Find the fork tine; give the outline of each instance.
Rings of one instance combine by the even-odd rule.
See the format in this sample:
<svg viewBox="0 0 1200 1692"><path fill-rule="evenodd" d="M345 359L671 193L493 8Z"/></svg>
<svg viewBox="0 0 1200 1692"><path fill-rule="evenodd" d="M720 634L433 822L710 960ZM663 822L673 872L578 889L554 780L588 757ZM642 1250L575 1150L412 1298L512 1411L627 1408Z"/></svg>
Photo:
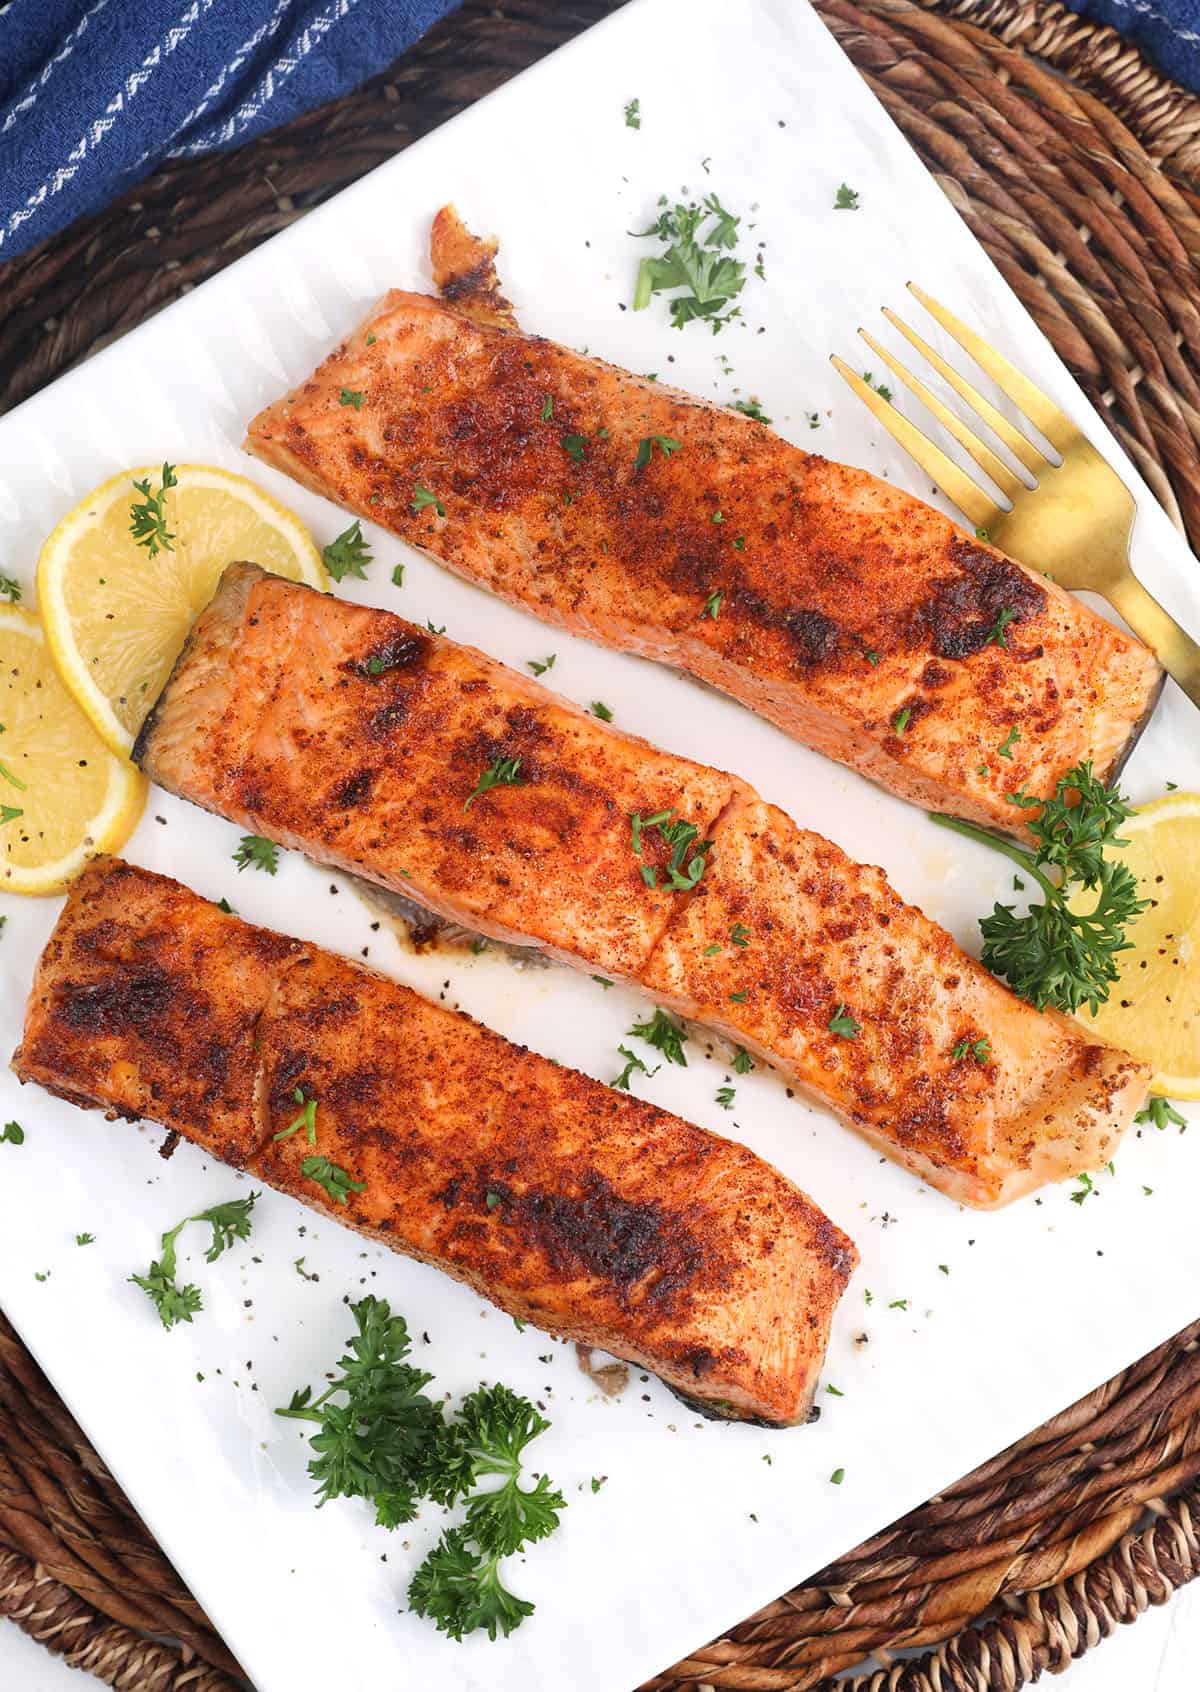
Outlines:
<svg viewBox="0 0 1200 1692"><path fill-rule="evenodd" d="M922 337L889 308L883 307L884 315L912 346L924 356L962 399L974 409L1026 469L1035 475L1050 465L1050 460L982 394L964 378Z"/></svg>
<svg viewBox="0 0 1200 1692"><path fill-rule="evenodd" d="M915 375L863 328L858 332L867 345L928 409L1010 500L1027 491L1026 486L996 454L976 435Z"/></svg>
<svg viewBox="0 0 1200 1692"><path fill-rule="evenodd" d="M873 389L837 355L831 355L831 363L876 418L956 505L975 529L992 529L1005 514L956 463L894 407Z"/></svg>
<svg viewBox="0 0 1200 1692"><path fill-rule="evenodd" d="M1078 431L1064 412L1059 408L1027 377L980 336L913 282L907 287L925 308L1021 411L1061 453L1065 453L1078 437Z"/></svg>

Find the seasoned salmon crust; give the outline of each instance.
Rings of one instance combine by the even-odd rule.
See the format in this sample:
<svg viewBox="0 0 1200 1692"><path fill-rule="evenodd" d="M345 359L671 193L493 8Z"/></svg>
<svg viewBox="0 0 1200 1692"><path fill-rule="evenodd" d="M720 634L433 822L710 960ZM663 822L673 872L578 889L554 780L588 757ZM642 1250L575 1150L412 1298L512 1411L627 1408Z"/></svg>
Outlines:
<svg viewBox="0 0 1200 1692"><path fill-rule="evenodd" d="M786 1425L807 1417L838 1299L858 1258L852 1243L786 1178L747 1149L528 1051L352 961L248 924L170 880L117 860L97 858L75 884L38 967L14 1071L77 1103L160 1122L214 1155L389 1246L447 1271L520 1319L627 1358L711 1413ZM343 1207L303 1167L312 1154L328 1159L355 1182ZM315 1150L304 1130L280 1136L297 1119L297 1093L315 1102Z"/></svg>
<svg viewBox="0 0 1200 1692"><path fill-rule="evenodd" d="M896 895L880 870L855 864L836 845L799 826L735 777L675 756L604 724L526 676L386 612L358 606L241 565L229 566L134 746L134 759L160 785L267 837L391 888L449 920L498 939L539 947L587 972L622 978L772 1064L888 1154L954 1198L986 1208L1106 1163L1145 1094L1149 1071L1123 1053L1090 1040L1074 1020L1033 1010L961 950L946 932Z"/></svg>
<svg viewBox="0 0 1200 1692"><path fill-rule="evenodd" d="M662 660L724 691L801 741L917 804L1020 834L1027 819L1006 794L1053 795L1058 778L1085 759L1111 781L1155 705L1164 676L1149 650L1069 594L885 480L793 447L761 422L520 331L494 280L494 244L475 240L448 207L434 222L433 268L443 299L393 290L304 383L251 421L245 445L255 455L536 616L610 646Z"/></svg>

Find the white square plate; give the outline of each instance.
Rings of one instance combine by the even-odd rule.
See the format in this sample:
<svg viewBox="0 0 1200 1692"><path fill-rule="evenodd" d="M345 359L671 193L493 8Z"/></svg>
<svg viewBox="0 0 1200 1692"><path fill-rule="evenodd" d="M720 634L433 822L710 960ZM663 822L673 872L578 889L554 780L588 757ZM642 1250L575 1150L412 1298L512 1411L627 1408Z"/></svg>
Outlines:
<svg viewBox="0 0 1200 1692"><path fill-rule="evenodd" d="M163 1164L154 1131L106 1121L0 1078L0 1117L25 1123L25 1147L0 1146L0 1299L262 1692L341 1687L620 1690L649 1675L954 1479L1196 1316L1200 1240L1193 1214L1200 1134L1131 1133L1097 1199L1078 1206L1060 1189L996 1215L966 1213L890 1165L763 1072L740 1080L731 1115L713 1097L726 1072L693 1041L691 1064L640 1083L650 1097L715 1130L739 1135L801 1183L858 1242L864 1259L836 1318L819 1424L786 1432L702 1423L651 1379L605 1401L578 1370L572 1350L512 1325L460 1285L363 1242L277 1194L260 1200L253 1240L210 1269L185 1235L186 1270L205 1287L204 1315L167 1335L127 1276L148 1263L163 1227L245 1185L186 1145ZM853 332L916 275L1036 377L1084 426L1138 494L1136 561L1151 588L1200 631L1195 562L1025 313L813 13L794 0L640 0L368 177L0 422L0 560L29 585L40 539L85 490L126 464L211 459L258 476L327 542L344 515L242 457L238 444L249 416L308 370L385 286L428 286L427 235L432 212L452 197L473 227L502 235L501 275L526 327L720 399L753 394L796 442L932 491L830 371L831 350L863 362ZM342 1300L370 1288L406 1314L439 1387L455 1393L498 1377L545 1403L554 1426L534 1450L570 1500L560 1535L512 1566L511 1583L538 1611L508 1642L452 1644L403 1610L408 1575L442 1526L438 1510L389 1537L352 1501L314 1511L302 1432L271 1412L331 1362L350 1325ZM377 531L371 577L342 591L425 619L517 666L555 650L554 684L579 701L607 700L619 725L740 775L862 860L882 863L900 891L976 946L976 919L1010 884L1012 867L793 743L737 706L660 668L568 638L476 591ZM501 955L415 957L387 939L340 881L289 854L277 879L233 869L236 829L155 792L127 853L264 923L358 954L539 1049L607 1080L640 1001L560 969L519 971ZM637 316L625 309L658 194L717 190L764 248L766 279L747 282L744 319L713 339L700 324L675 333L660 302ZM1124 779L1135 801L1200 781L1195 714L1170 687ZM58 903L4 900L0 1051L15 1047L32 967ZM832 210L842 180L859 190L860 211ZM640 131L621 116L631 97L641 99Z"/></svg>

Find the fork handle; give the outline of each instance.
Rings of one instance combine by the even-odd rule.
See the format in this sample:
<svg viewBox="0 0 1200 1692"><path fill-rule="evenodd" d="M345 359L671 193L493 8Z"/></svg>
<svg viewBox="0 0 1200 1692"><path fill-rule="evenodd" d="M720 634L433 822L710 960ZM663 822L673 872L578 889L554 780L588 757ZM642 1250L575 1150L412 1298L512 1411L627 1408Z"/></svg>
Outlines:
<svg viewBox="0 0 1200 1692"><path fill-rule="evenodd" d="M1137 635L1154 651L1160 662L1192 702L1200 709L1200 644L1191 638L1130 572L1113 585L1107 597Z"/></svg>

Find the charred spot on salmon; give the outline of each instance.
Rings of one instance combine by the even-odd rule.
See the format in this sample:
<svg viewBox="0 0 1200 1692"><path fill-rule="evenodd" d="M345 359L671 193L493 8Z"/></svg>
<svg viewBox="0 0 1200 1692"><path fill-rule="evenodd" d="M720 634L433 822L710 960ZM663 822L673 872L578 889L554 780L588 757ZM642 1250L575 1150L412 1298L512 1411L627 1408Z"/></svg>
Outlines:
<svg viewBox="0 0 1200 1692"><path fill-rule="evenodd" d="M67 983L63 988L57 1004L58 1017L68 1027L82 1033L121 1033L128 1029L143 1034L163 1024L169 1012L176 1008L180 990L179 983L156 966L148 966L126 977L115 975L95 983Z"/></svg>
<svg viewBox="0 0 1200 1692"><path fill-rule="evenodd" d="M779 632L789 641L800 665L805 668L827 663L837 655L841 642L841 631L837 622L813 607L796 607L788 609L774 605L746 588L739 588L730 600L739 617L748 616L763 627Z"/></svg>
<svg viewBox="0 0 1200 1692"><path fill-rule="evenodd" d="M421 634L406 633L374 646L365 658L346 661L345 669L369 681L374 681L391 672L412 667L426 657L429 643Z"/></svg>
<svg viewBox="0 0 1200 1692"><path fill-rule="evenodd" d="M537 1190L516 1192L506 1181L485 1177L476 1191L479 1208L518 1225L544 1249L556 1273L577 1273L582 1270L606 1281L626 1309L636 1299L668 1310L681 1304L703 1276L707 1261L704 1246L679 1214L667 1214L658 1200L632 1201L620 1196L602 1174L586 1175L574 1192Z"/></svg>
<svg viewBox="0 0 1200 1692"><path fill-rule="evenodd" d="M404 698L398 698L372 712L367 720L366 729L370 738L377 740L385 740L391 737L403 721L408 711L408 703Z"/></svg>
<svg viewBox="0 0 1200 1692"><path fill-rule="evenodd" d="M330 804L338 808L354 808L362 805L369 798L378 772L372 768L366 768L356 772L339 783L330 795Z"/></svg>
<svg viewBox="0 0 1200 1692"><path fill-rule="evenodd" d="M957 567L955 573L935 580L932 596L913 611L910 632L916 644L929 645L939 658L962 659L975 655L993 642L1000 617L1006 612L1004 627L1042 613L1048 600L1045 590L1014 563L999 555L984 551L963 540L955 540L949 548L950 561Z"/></svg>

